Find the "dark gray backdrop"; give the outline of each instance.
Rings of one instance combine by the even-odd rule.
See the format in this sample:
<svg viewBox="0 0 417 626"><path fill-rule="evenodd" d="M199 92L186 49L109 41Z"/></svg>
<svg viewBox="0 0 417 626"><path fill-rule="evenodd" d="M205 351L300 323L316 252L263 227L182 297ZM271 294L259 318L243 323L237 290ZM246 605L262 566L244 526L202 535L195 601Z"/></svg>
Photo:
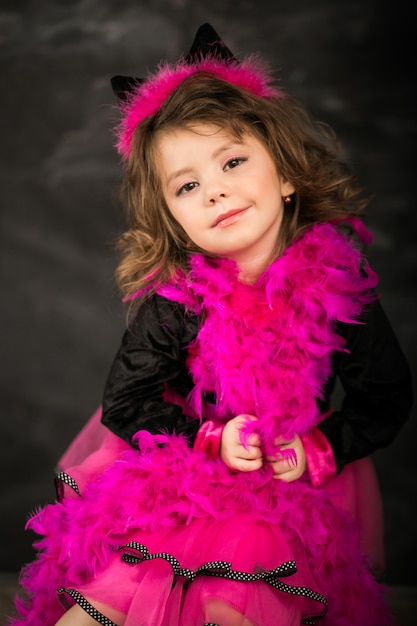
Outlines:
<svg viewBox="0 0 417 626"><path fill-rule="evenodd" d="M198 25L209 20L236 54L260 51L280 73L284 85L317 115L334 125L345 144L345 156L374 197L367 222L376 237L369 257L379 273L384 304L415 372L416 368L416 212L414 204L416 127L412 51L415 34L405 0L396 3L371 0L245 0L201 2L197 0L53 0L0 1L1 131L0 135L1 269L1 321L0 518L0 570L14 572L32 556L32 534L22 531L28 512L53 499L52 470L61 452L100 402L104 380L125 323L113 277L116 261L113 245L122 223L115 198L120 170L110 129L117 116L108 78L116 73L142 75L163 57L174 61L181 51L187 51ZM414 415L393 445L375 455L385 503L388 562L387 581L393 584L417 584L415 526L417 519L416 421Z"/></svg>

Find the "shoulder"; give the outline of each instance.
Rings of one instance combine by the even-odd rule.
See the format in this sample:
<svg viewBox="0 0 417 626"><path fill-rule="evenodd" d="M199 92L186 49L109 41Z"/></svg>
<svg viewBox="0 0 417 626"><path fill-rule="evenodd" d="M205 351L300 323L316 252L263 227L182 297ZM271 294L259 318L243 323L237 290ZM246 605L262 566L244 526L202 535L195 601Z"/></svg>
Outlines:
<svg viewBox="0 0 417 626"><path fill-rule="evenodd" d="M135 336L147 334L151 334L155 337L163 337L178 341L182 344L187 345L194 338L197 333L199 325L199 318L180 303L169 300L161 295L154 293L143 301L140 305L130 321L126 332Z"/></svg>
<svg viewBox="0 0 417 626"><path fill-rule="evenodd" d="M380 373L380 378L383 370L391 372L399 377L410 378L410 370L409 365L392 325L383 308L379 299L376 299L365 306L363 311L356 323L338 323L338 332L345 340L345 351L339 354L338 358L341 364L352 366L352 362L363 363Z"/></svg>

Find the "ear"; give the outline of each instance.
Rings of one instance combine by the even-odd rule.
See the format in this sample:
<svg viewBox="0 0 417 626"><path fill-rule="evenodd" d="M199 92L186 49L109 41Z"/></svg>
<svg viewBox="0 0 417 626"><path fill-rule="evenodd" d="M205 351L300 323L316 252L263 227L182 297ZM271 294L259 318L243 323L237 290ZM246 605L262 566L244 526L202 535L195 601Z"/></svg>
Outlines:
<svg viewBox="0 0 417 626"><path fill-rule="evenodd" d="M143 80L139 78L116 75L111 78L111 84L113 91L117 97L120 103L127 100L128 94L132 92Z"/></svg>
<svg viewBox="0 0 417 626"><path fill-rule="evenodd" d="M199 27L190 50L185 58L186 63L191 64L204 58L212 56L225 60L236 60L234 56L211 25L206 23ZM116 75L111 80L112 88L120 104L127 100L130 93L142 83L144 82L144 78Z"/></svg>
<svg viewBox="0 0 417 626"><path fill-rule="evenodd" d="M186 57L187 63L192 63L208 57L213 56L225 60L236 60L233 54L225 44L211 25L206 23L199 27L192 45L189 52Z"/></svg>
<svg viewBox="0 0 417 626"><path fill-rule="evenodd" d="M288 181L283 181L281 184L281 193L283 197L290 196L295 193L295 189L293 185L293 184Z"/></svg>

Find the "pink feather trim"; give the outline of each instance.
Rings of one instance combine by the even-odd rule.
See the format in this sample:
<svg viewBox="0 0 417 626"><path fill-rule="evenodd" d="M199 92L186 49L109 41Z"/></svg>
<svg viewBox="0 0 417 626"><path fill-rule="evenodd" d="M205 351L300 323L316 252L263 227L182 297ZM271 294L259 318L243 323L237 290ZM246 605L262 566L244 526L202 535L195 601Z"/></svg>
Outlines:
<svg viewBox="0 0 417 626"><path fill-rule="evenodd" d="M21 604L19 610L21 617L11 623L29 626L52 626L63 611L56 597L57 587L78 588L91 581L108 567L118 546L132 540L141 541L143 533L187 527L193 537L193 520L207 520L206 535L198 538L203 546L210 546L210 525L235 520L238 534L240 515L250 515L269 525L277 540L272 547L279 561L280 545L289 545L298 553L305 552L307 563L319 591L328 598L329 611L322 626L350 626L361 623L365 626L391 626L390 615L383 598L384 588L377 584L368 570L368 563L358 546L358 528L347 513L332 504L324 491L312 489L304 480L288 483L272 480L270 472L231 473L220 461L207 461L205 455L189 449L185 440L175 436L153 436L143 431L137 435L141 454L132 449L123 453L102 476L88 485L80 498L67 498L61 503L49 505L31 521L31 529L44 537L36 544L39 551L38 559L23 569L22 579L31 600L27 605Z"/></svg>
<svg viewBox="0 0 417 626"><path fill-rule="evenodd" d="M264 98L282 97L282 92L272 85L272 79L264 64L254 55L241 62L221 60L215 57L208 57L191 64L182 59L176 64L165 63L160 65L156 73L150 76L144 83L138 84L125 105L122 105L122 119L116 130L117 139L116 144L117 149L122 158L126 159L130 156L133 134L137 126L147 117L156 113L170 94L188 77L198 72L210 73L229 83L250 91L257 96Z"/></svg>
<svg viewBox="0 0 417 626"><path fill-rule="evenodd" d="M166 297L180 302L198 313L204 313L198 337L190 347L188 365L195 385L189 399L192 408L201 419L207 418L204 397L207 392L213 392L217 399L217 415L210 418L224 422L239 414L254 414L259 421L249 421L245 431L247 435L255 429L260 435L267 454L276 454L275 438L291 440L295 434L302 435L318 424L319 415L316 400L320 397L331 370L332 352L345 350L344 341L336 332L336 322L358 323L364 306L377 297L373 291L378 279L349 240L329 224L317 224L296 241L264 273L255 285L247 286L239 282L236 263L222 259L209 259L196 255L192 257L189 276L177 276L177 280L157 291Z"/></svg>

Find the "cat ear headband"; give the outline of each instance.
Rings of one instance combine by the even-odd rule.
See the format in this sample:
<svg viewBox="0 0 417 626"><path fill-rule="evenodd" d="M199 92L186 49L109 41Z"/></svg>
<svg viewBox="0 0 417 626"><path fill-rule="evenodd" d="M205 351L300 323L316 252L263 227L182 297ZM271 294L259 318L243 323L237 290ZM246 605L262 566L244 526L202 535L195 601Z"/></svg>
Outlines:
<svg viewBox="0 0 417 626"><path fill-rule="evenodd" d="M112 87L119 101L122 119L116 130L116 147L123 159L127 159L131 152L133 135L137 126L147 117L156 114L169 95L187 78L197 72L211 73L221 79L251 92L259 97L270 98L282 96L282 92L272 85L272 78L262 62L257 58L252 56L240 62L233 55L209 23L199 27L189 53L175 64L161 63L155 72L144 79L124 76L114 76L111 80Z"/></svg>

